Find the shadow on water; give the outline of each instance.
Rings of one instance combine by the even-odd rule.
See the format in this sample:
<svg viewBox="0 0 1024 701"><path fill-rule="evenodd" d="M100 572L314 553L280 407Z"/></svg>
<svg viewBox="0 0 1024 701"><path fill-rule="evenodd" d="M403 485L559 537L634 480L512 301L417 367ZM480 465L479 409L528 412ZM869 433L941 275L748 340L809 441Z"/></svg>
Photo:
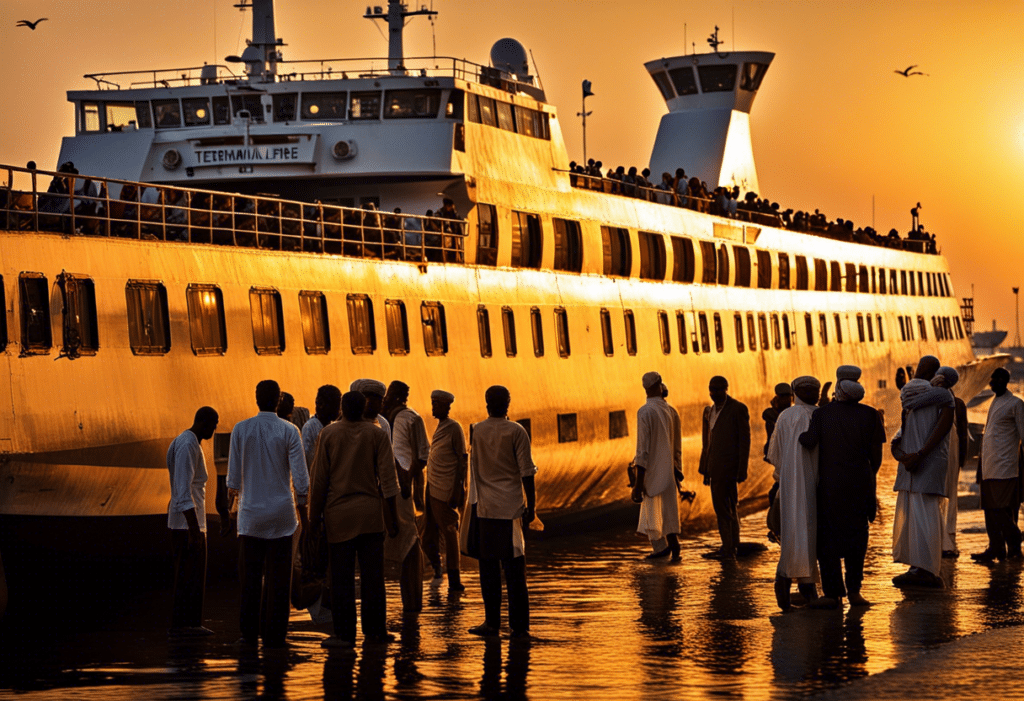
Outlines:
<svg viewBox="0 0 1024 701"><path fill-rule="evenodd" d="M778 554L776 548L732 562L707 561L699 556L718 543L714 533L691 533L682 539L682 563L644 561L649 545L626 527L530 542L527 550L533 643L479 639L465 633L484 615L476 574L464 568L465 595L447 595L446 586L425 586L422 614L403 617L397 583L388 580L388 628L397 638L389 646L359 645L352 651L329 654L318 646L329 627L314 625L304 612L292 611L287 651L245 651L232 646L238 635L238 585L231 577L235 564L231 551L213 553L206 602L206 624L217 632L212 639L171 644L165 635L170 602L170 568L166 559L69 558L62 554L2 545L12 590L11 606L0 628L0 693L14 689L21 698L186 699L270 698L413 699L533 698L537 699L632 698L804 698L915 659L920 652L971 633L1024 622L1021 566L1006 562L987 567L972 563L966 554L985 548L981 512L962 511L960 543L964 558L943 563L944 590L897 590L889 580L905 568L890 562L893 495L881 486L892 482L885 467L879 481L882 519L872 526L863 592L876 606L858 610L778 612L772 588ZM764 538L763 513L743 519L743 536L751 542ZM43 574L30 581L22 575L30 569Z"/></svg>

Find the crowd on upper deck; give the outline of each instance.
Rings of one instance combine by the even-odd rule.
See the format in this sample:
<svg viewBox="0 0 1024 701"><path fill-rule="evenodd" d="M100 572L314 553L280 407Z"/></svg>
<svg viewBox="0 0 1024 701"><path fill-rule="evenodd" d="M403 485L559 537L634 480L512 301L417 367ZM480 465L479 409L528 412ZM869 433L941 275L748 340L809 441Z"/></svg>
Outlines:
<svg viewBox="0 0 1024 701"><path fill-rule="evenodd" d="M688 177L683 168L677 168L674 175L664 171L658 184L652 183L650 168L639 171L635 166L627 169L623 165L603 171L603 162L589 159L586 165L570 162L570 175L573 186L632 197L767 226L779 227L838 240L919 252L938 253L934 235L927 233L919 221L920 202L911 211L913 225L904 239L894 227L884 236L870 227L856 227L852 221L839 218L833 221L817 209L812 212L782 208L778 203L749 192L741 196L740 186L711 188L697 177Z"/></svg>

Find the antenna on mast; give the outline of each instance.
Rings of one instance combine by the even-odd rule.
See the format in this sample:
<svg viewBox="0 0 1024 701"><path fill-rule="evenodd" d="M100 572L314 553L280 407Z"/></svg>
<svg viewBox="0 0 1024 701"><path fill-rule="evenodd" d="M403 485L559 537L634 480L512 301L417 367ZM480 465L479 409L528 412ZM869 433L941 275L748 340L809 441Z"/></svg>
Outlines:
<svg viewBox="0 0 1024 701"><path fill-rule="evenodd" d="M424 5L418 10L408 10L406 5L399 0L389 0L386 14L380 6L367 6L364 18L372 20L387 20L389 32L389 51L388 55L389 71L392 75L406 75L407 72L404 65L403 32L406 18L421 15L432 17L438 14L435 10L429 9Z"/></svg>

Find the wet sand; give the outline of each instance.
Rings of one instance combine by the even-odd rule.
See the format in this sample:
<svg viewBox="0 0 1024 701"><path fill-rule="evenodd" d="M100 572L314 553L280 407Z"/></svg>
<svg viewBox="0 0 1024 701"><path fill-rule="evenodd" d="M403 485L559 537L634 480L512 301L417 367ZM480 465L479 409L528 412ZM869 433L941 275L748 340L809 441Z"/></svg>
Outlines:
<svg viewBox="0 0 1024 701"><path fill-rule="evenodd" d="M944 590L897 590L889 580L905 568L890 562L893 464L886 464L879 478L880 516L872 528L863 594L876 605L867 610L779 612L772 589L778 546L732 564L706 560L699 555L717 545L716 533L693 534L683 539L682 563L646 562L647 542L624 529L530 542L527 553L534 642L487 641L468 635L465 629L482 621L483 611L475 572L464 573L467 594L449 598L445 587L425 590L423 614L403 620L397 583L389 581L389 627L398 640L387 647L358 646L354 652L329 654L318 646L328 629L312 625L306 612L292 611L288 650L243 652L231 645L237 637L238 583L221 578L207 586L206 622L218 635L199 642L169 643L165 633L171 593L166 583L143 590L109 591L114 601L102 606L74 600L67 611L57 599L39 605L46 624L3 627L0 645L0 697L13 692L20 698L136 699L235 698L532 698L536 699L635 698L801 698L836 689L856 690L856 680L897 667L912 678L915 660L921 653L970 634L1022 623L1021 565L975 565L967 554L985 548L981 511L961 511L959 543L963 557L943 562ZM766 543L763 512L743 519L743 541ZM977 504L966 492L973 470L964 470L961 504Z"/></svg>

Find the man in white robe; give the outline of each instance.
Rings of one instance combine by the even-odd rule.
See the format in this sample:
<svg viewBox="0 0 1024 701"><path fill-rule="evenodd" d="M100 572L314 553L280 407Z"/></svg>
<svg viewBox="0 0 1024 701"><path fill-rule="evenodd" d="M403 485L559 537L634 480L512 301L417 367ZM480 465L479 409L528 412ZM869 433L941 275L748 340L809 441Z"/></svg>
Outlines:
<svg viewBox="0 0 1024 701"><path fill-rule="evenodd" d="M780 487L775 498L780 500L780 557L776 574L775 591L778 604L783 611L790 610L790 590L792 580L796 580L800 592L809 603L817 598L816 583L819 579L816 553L818 448L807 449L799 443L799 437L808 429L819 398L820 384L814 377L804 376L794 380L791 385L796 397L795 404L779 414L767 451L767 461L775 467L774 478Z"/></svg>
<svg viewBox="0 0 1024 701"><path fill-rule="evenodd" d="M680 560L680 548L678 538L680 528L677 491L674 476L674 425L672 411L662 396L662 380L660 374L650 371L643 376L642 383L648 398L637 412L637 450L634 462L636 470L636 483L632 492L633 502L641 504L638 532L648 537L653 544L661 540L667 541L667 547L649 557L661 557L671 554L672 561Z"/></svg>
<svg viewBox="0 0 1024 701"><path fill-rule="evenodd" d="M954 405L952 394L946 389L930 384L940 366L938 359L933 356L925 356L920 361L913 380L907 383L901 391L903 410L903 426L892 441L893 455L900 462L893 490L898 493L893 526L893 560L909 565L908 571L893 578L894 586L928 586L940 588L944 585L940 579L942 540L945 524L941 506L946 494L946 479L948 468L949 433L953 423Z"/></svg>
<svg viewBox="0 0 1024 701"><path fill-rule="evenodd" d="M944 516L945 529L943 534L942 557L954 559L960 556L956 542L958 507L958 496L960 472L966 460L967 446L969 439L966 406L964 401L954 395L955 406L953 427L949 435L948 463L946 479L946 499L942 508ZM952 390L959 380L959 373L952 367L940 367L932 381L933 385Z"/></svg>

